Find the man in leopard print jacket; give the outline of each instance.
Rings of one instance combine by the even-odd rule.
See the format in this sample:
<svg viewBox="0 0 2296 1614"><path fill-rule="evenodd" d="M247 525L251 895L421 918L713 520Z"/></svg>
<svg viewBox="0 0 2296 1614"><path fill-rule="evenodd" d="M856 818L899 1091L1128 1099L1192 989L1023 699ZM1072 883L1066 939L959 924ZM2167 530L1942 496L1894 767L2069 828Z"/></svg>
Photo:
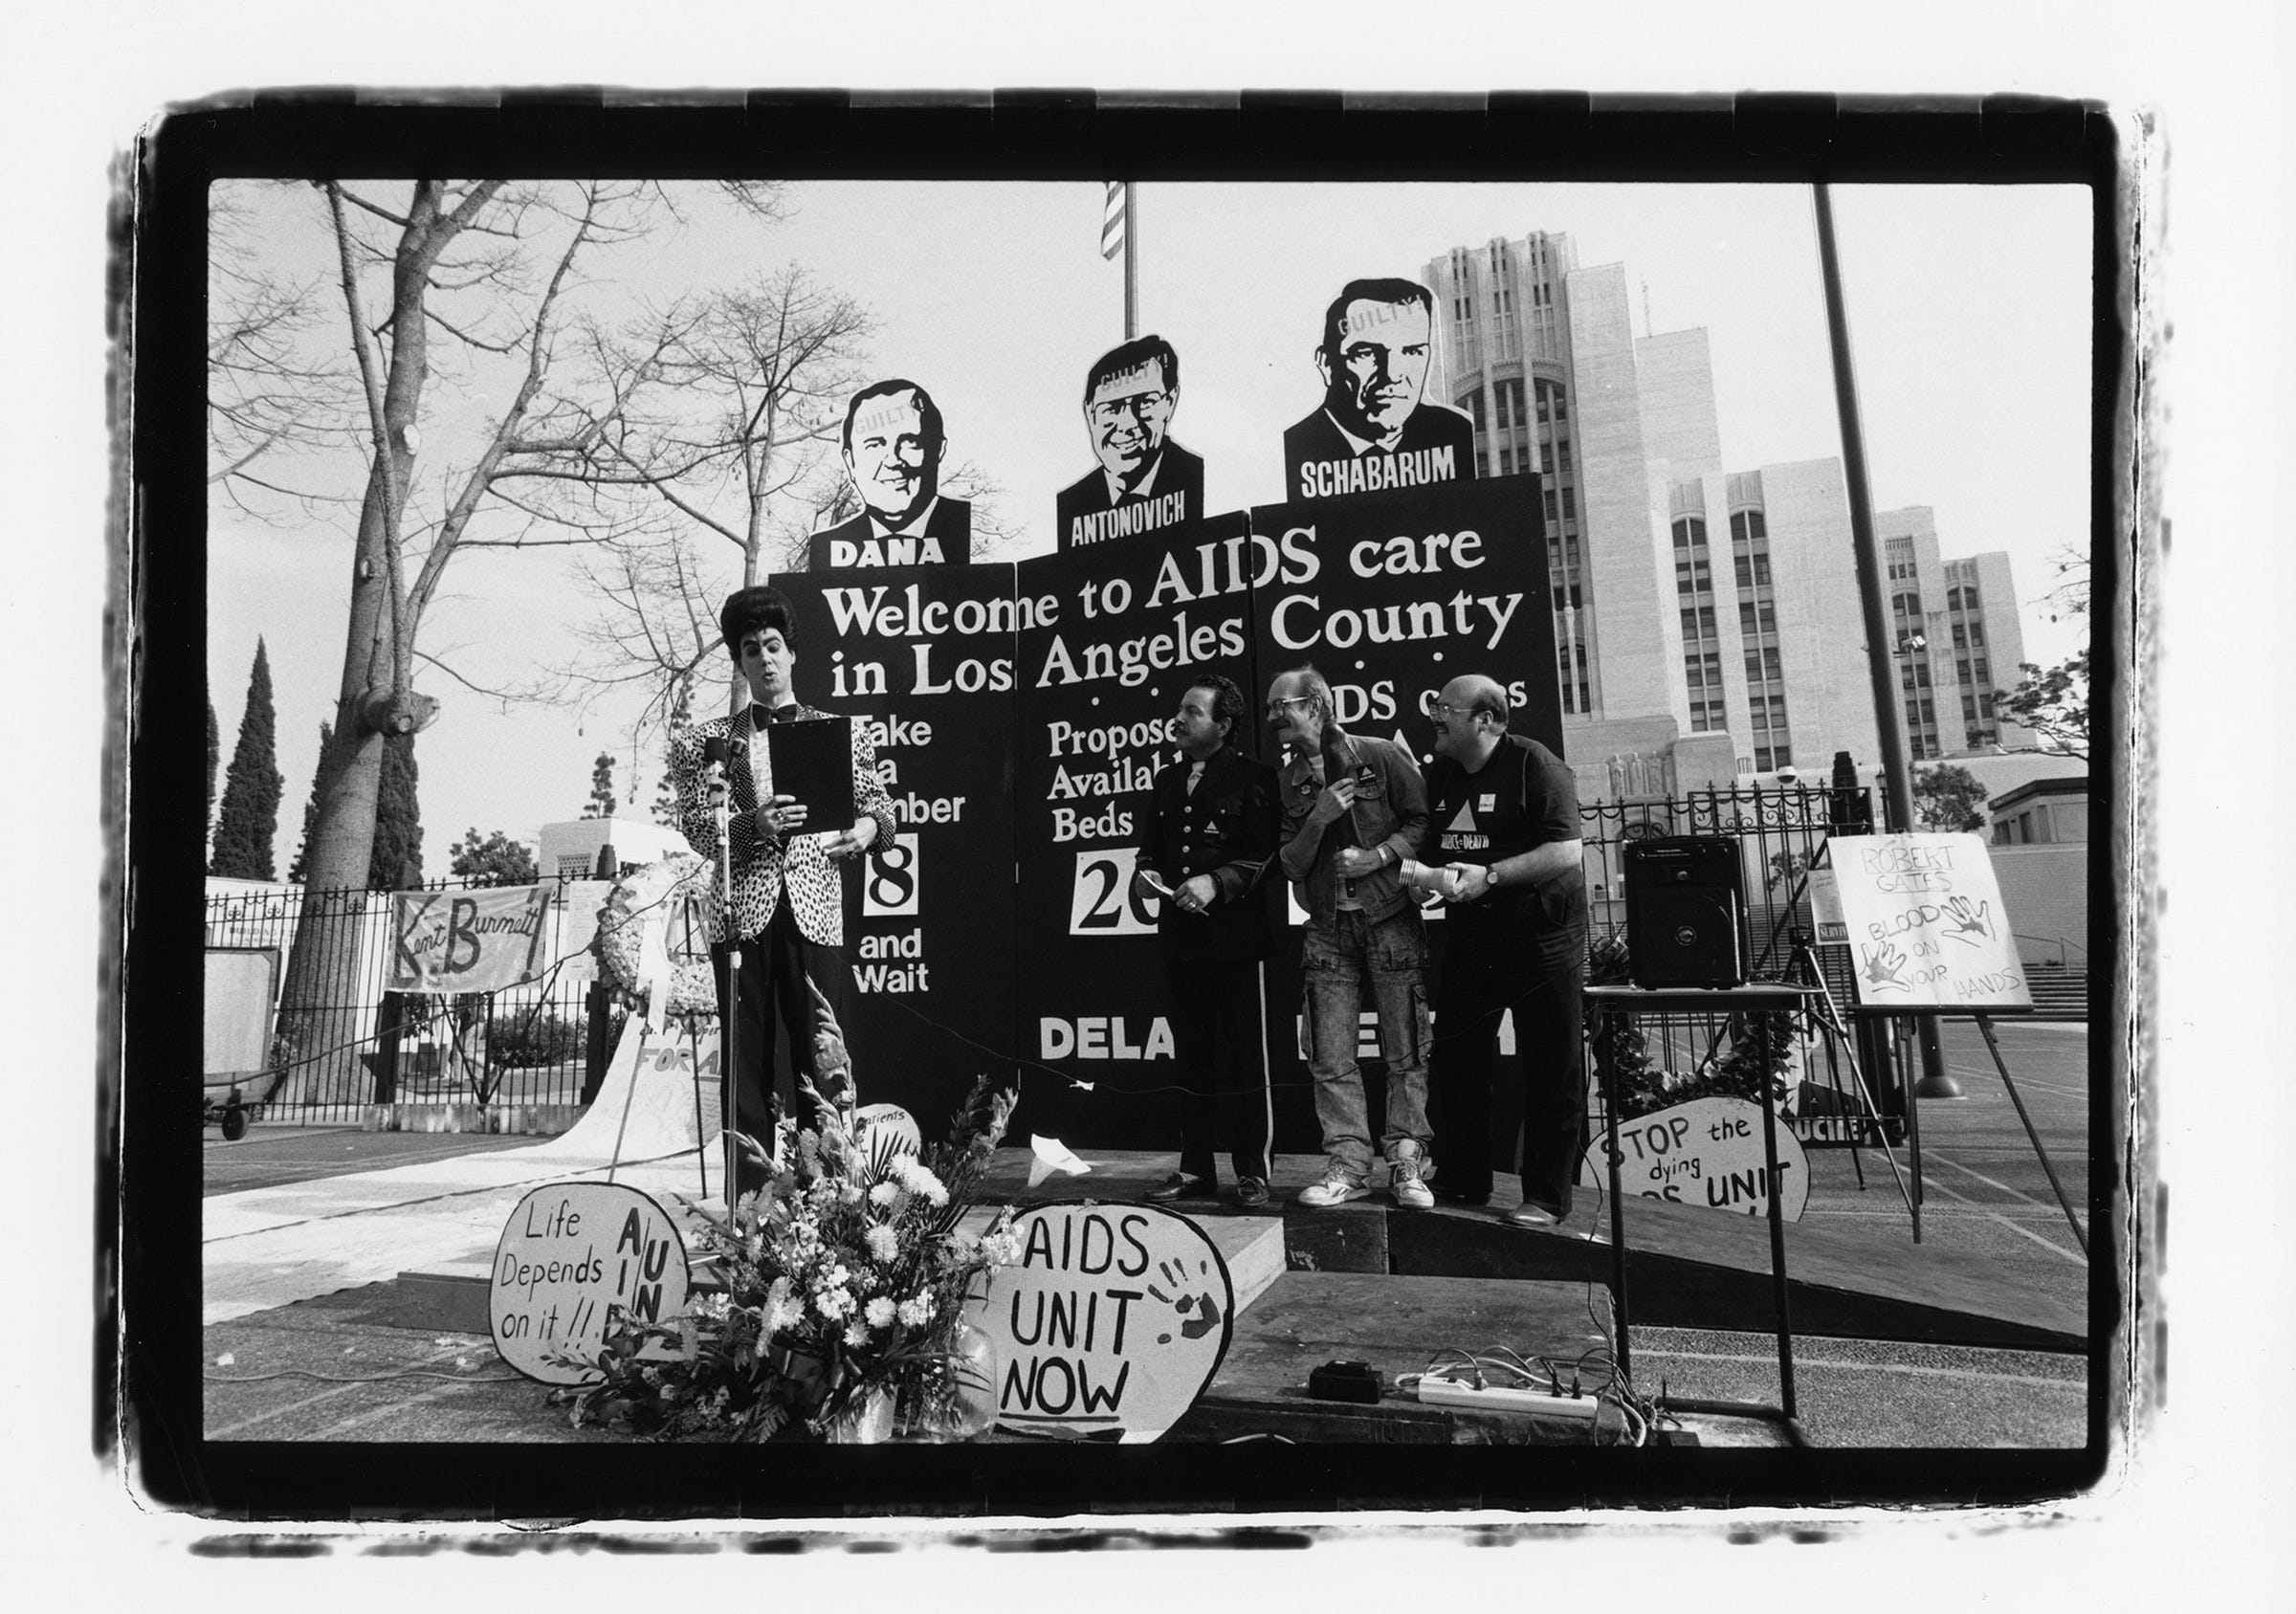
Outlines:
<svg viewBox="0 0 2296 1614"><path fill-rule="evenodd" d="M726 1123L769 1147L777 1109L811 1125L813 1106L798 1088L798 1075L814 1081L815 1016L808 982L819 988L841 1023L850 1017L850 975L843 958L842 862L892 834L898 816L880 782L866 724L855 723L852 741L853 828L832 834L806 834L805 807L774 791L767 747L760 731L769 722L828 716L796 701L792 678L796 656L788 600L773 587L756 586L730 595L719 613L723 643L751 689L752 704L740 715L705 720L673 736L668 760L681 831L697 853L718 862L718 805L728 805L731 886L711 914L721 1028L727 1027L729 937L740 939L741 958L733 1036L734 1065L721 1079ZM776 1014L786 1028L796 1071L770 1079ZM745 1193L763 1183L763 1168L741 1153L737 1160L736 1193ZM728 759L722 766L710 757L714 740Z"/></svg>

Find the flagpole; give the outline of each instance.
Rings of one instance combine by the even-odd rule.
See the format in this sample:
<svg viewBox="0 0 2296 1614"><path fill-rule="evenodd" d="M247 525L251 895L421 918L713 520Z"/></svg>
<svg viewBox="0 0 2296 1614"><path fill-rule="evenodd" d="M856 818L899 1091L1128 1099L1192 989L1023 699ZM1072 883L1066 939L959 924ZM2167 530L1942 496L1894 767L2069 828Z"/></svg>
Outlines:
<svg viewBox="0 0 2296 1614"><path fill-rule="evenodd" d="M1137 337L1137 248L1138 221L1135 182L1125 181L1124 186L1124 293L1125 297L1124 334L1127 343Z"/></svg>

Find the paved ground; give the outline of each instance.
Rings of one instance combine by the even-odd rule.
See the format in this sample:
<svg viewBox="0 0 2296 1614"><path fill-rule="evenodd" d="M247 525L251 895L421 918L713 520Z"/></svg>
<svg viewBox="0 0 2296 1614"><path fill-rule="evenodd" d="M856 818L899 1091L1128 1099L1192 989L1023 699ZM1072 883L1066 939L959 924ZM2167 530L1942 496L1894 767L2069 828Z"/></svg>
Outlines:
<svg viewBox="0 0 2296 1614"><path fill-rule="evenodd" d="M207 1431L215 1439L361 1441L591 1441L616 1438L570 1428L539 1385L510 1374L484 1337L397 1327L395 1289L386 1280L259 1308L207 1328ZM1798 1338L1797 1381L1802 1423L1817 1445L1855 1447L2076 1447L2083 1442L2086 1362L2074 1357ZM1975 1028L1946 1027L1947 1061L1969 1096L1922 1106L1925 1243L1998 1255L2004 1267L2078 1303L2086 1292L2086 1265ZM534 1139L445 1134L379 1134L262 1126L238 1144L208 1144L208 1191L218 1199L219 1227L278 1198L258 1193L343 1172L408 1168L460 1177L482 1167L460 1158L532 1144ZM2075 1206L2086 1218L2087 1037L2084 1028L2013 1023L1998 1029L2009 1066ZM1634 1331L1635 1374L1640 1387L1699 1398L1777 1402L1777 1386L1772 1337L1643 1327ZM1848 1150L1812 1149L1808 1220L1852 1226L1873 1236L1910 1238L1910 1218L1880 1153L1866 1150L1863 1189ZM1760 1425L1700 1419L1706 1444L1771 1444L1776 1437Z"/></svg>

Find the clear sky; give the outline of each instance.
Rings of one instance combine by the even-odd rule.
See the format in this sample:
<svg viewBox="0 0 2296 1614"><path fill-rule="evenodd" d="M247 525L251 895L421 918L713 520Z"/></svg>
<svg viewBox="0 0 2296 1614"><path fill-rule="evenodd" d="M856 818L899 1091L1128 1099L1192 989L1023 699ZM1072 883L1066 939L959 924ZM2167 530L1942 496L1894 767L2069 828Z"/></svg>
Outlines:
<svg viewBox="0 0 2296 1614"><path fill-rule="evenodd" d="M1412 276L1449 247L1541 230L1570 233L1581 267L1623 263L1638 332L1706 329L1727 469L1840 454L1809 191L1790 187L1406 185L1144 186L1138 191L1141 321L1181 351L1183 387L1172 435L1206 458L1209 509L1279 499L1279 432L1317 402L1313 354L1322 307L1344 280L1368 274ZM1003 485L1000 515L1023 535L1016 555L1050 549L1052 495L1092 465L1076 406L1087 365L1122 337L1122 273L1097 252L1102 195L1097 185L888 183L792 187L788 218L768 226L702 191L679 194L680 220L594 261L583 306L605 318L793 264L861 301L873 317L869 368L924 384L944 411L953 457L972 460ZM2050 587L2053 557L2087 542L2090 280L2088 194L2077 188L1849 187L1836 190L1836 212L1876 508L1931 505L1945 555L2007 550L2027 603ZM352 514L254 524L219 501L210 520L209 673L228 763L258 633L273 662L284 790L276 857L282 873L297 846L321 721L330 719L343 651ZM619 785L650 804L659 761L625 738L632 704L501 707L428 670L416 681L445 705L418 744L427 873L445 873L450 844L471 826L532 841L541 824L580 813L598 751L615 752ZM564 550L458 556L421 642L480 685L517 684L567 660L597 602L570 580ZM499 375L447 373L435 387L420 466L433 485L475 450L477 426L507 389ZM332 256L318 195L283 187L255 198L267 254L294 275L325 276ZM2027 657L2059 658L2078 642L2027 604ZM361 469L346 455L296 467L356 497Z"/></svg>

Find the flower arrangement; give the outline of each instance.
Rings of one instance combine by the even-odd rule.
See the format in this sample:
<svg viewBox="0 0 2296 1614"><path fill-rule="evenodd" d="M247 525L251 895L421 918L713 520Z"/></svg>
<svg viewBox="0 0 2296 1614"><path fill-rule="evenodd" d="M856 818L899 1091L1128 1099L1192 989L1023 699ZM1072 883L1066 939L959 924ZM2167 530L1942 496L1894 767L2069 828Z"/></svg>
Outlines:
<svg viewBox="0 0 2296 1614"><path fill-rule="evenodd" d="M600 1380L552 1393L578 1426L591 1422L651 1436L761 1440L827 1434L881 1396L894 1396L924 1419L958 1397L994 1387L970 1384L959 1340L967 1291L991 1269L1017 1261L1022 1251L1005 1211L981 1235L963 1231L1010 1116L1014 1094L983 1075L976 1081L945 1141L916 1154L913 1129L859 1118L834 1100L821 1103L818 1129L783 1119L772 1154L740 1134L737 1139L771 1175L720 1220L696 1207L695 1266L713 1272L721 1290L698 1296L675 1318L610 1328L595 1364ZM839 1059L817 1068L843 1072L841 1038L823 1003L820 1047Z"/></svg>
<svg viewBox="0 0 2296 1614"><path fill-rule="evenodd" d="M1622 1121L1703 1097L1736 1097L1760 1102L1765 1077L1772 1104L1783 1107L1790 1095L1787 1076L1797 1046L1792 1014L1782 1010L1763 1011L1768 1032L1767 1071L1763 1070L1762 1042L1751 1014L1731 1015L1723 1037L1711 1044L1707 1056L1690 1071L1660 1070L1651 1061L1646 1036L1637 1016L1610 1009L1595 1016L1590 1034L1598 1060L1609 1062L1615 1075ZM1597 940L1590 950L1589 978L1599 984L1623 983L1629 976L1627 939L1615 931Z"/></svg>

